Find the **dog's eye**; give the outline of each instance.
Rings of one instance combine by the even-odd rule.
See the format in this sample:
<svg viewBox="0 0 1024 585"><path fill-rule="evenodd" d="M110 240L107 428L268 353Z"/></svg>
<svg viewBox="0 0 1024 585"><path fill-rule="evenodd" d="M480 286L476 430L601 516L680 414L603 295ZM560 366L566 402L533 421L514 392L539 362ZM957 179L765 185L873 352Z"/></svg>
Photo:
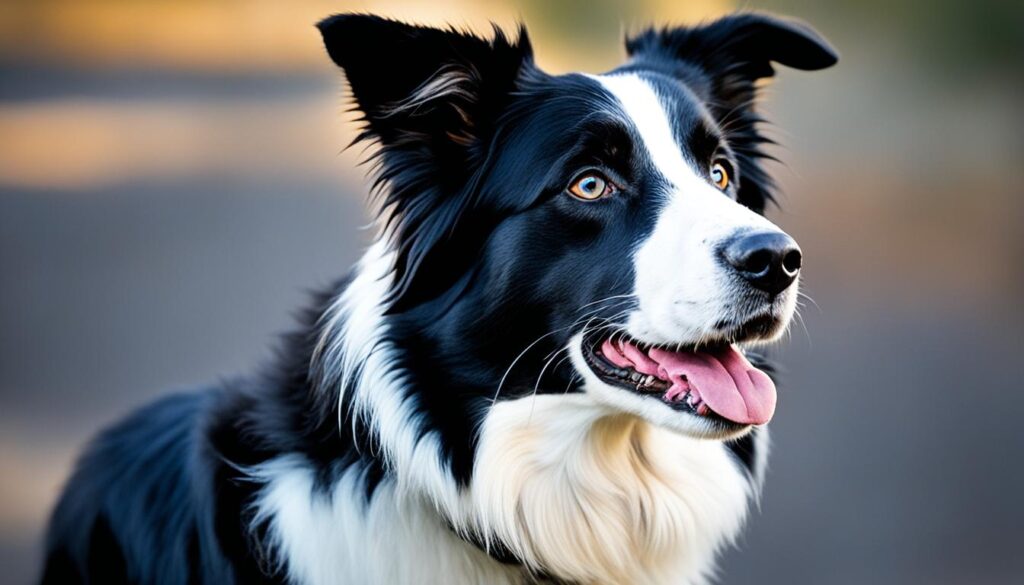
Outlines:
<svg viewBox="0 0 1024 585"><path fill-rule="evenodd" d="M728 172L723 164L715 162L711 168L710 175L713 182L719 189L724 191L730 185L730 178Z"/></svg>
<svg viewBox="0 0 1024 585"><path fill-rule="evenodd" d="M605 176L595 171L588 171L573 180L568 189L573 196L580 199L590 201L599 199L614 192L614 186Z"/></svg>

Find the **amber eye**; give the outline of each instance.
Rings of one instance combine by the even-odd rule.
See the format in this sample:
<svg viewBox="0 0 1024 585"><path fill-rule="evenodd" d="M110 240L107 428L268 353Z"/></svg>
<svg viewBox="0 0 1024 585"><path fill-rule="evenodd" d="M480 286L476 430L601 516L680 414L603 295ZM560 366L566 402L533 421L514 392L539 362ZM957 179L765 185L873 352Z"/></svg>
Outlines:
<svg viewBox="0 0 1024 585"><path fill-rule="evenodd" d="M602 197L610 194L614 191L614 187L610 181L601 174L595 171L588 171L575 179L569 186L568 191L574 196L580 199L589 201L596 200Z"/></svg>
<svg viewBox="0 0 1024 585"><path fill-rule="evenodd" d="M719 189L724 191L730 185L730 177L725 167L720 163L715 163L711 168L710 175L713 182Z"/></svg>

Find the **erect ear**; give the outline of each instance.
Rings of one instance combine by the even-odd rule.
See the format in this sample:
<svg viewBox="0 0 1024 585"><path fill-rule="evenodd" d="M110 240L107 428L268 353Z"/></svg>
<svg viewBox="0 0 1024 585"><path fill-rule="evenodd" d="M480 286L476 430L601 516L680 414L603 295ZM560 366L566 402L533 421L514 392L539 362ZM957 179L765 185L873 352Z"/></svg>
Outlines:
<svg viewBox="0 0 1024 585"><path fill-rule="evenodd" d="M378 142L376 187L383 187L381 210L397 253L390 310L400 310L437 295L451 285L460 267L448 262L431 267L429 278L413 287L413 278L424 262L452 240L456 221L462 217L471 195L467 190L485 158L497 124L524 68L532 66L532 53L524 28L520 27L518 39L511 40L495 27L491 41L452 29L446 30L409 25L370 15L343 14L329 17L318 24L330 57L344 72L365 126L357 139Z"/></svg>
<svg viewBox="0 0 1024 585"><path fill-rule="evenodd" d="M627 51L632 60L668 69L684 79L704 100L726 133L741 162L742 182L739 195L742 202L760 211L771 197L772 182L757 162L768 157L757 146L769 142L757 130L756 125L763 120L754 113L757 88L755 81L775 75L772 62L802 70L820 70L834 65L839 60L835 49L811 27L803 22L755 13L744 13L725 17L701 26L647 30L627 40Z"/></svg>

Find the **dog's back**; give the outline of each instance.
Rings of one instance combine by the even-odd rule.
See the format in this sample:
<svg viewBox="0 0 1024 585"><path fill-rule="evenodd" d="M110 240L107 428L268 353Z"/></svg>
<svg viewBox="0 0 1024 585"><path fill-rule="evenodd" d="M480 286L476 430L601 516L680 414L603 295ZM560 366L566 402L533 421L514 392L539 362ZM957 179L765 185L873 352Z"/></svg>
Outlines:
<svg viewBox="0 0 1024 585"><path fill-rule="evenodd" d="M201 422L219 393L211 390L197 393L173 395L145 407L98 436L84 454L64 490L49 527L43 583L49 585L80 583L141 583L182 584L192 582L231 583L230 571L215 541L213 517L205 507L213 498L212 482L200 451L206 447Z"/></svg>

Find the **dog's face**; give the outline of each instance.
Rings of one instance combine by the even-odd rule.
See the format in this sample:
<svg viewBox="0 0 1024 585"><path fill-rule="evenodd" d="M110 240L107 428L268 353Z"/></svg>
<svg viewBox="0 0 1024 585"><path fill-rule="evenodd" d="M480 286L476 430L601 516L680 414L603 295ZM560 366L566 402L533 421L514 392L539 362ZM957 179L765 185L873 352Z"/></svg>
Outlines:
<svg viewBox="0 0 1024 585"><path fill-rule="evenodd" d="M607 405L696 436L727 438L770 419L775 405L774 385L736 350L734 344L771 340L785 330L795 310L801 252L794 240L760 214L769 198L770 183L759 164L761 137L753 107L756 80L772 75L770 60L807 70L830 66L836 58L825 42L806 26L757 15L729 17L699 28L649 31L629 41L628 64L605 75L548 76L533 67L524 33L513 44L500 35L491 43L459 33L412 27L369 17L338 17L321 25L331 55L345 70L371 137L380 141L381 179L388 184L383 204L397 255L390 312L423 327L424 346L448 344L449 350L432 347L434 363L460 363L446 377L457 386L513 397L532 392L584 391Z"/></svg>

